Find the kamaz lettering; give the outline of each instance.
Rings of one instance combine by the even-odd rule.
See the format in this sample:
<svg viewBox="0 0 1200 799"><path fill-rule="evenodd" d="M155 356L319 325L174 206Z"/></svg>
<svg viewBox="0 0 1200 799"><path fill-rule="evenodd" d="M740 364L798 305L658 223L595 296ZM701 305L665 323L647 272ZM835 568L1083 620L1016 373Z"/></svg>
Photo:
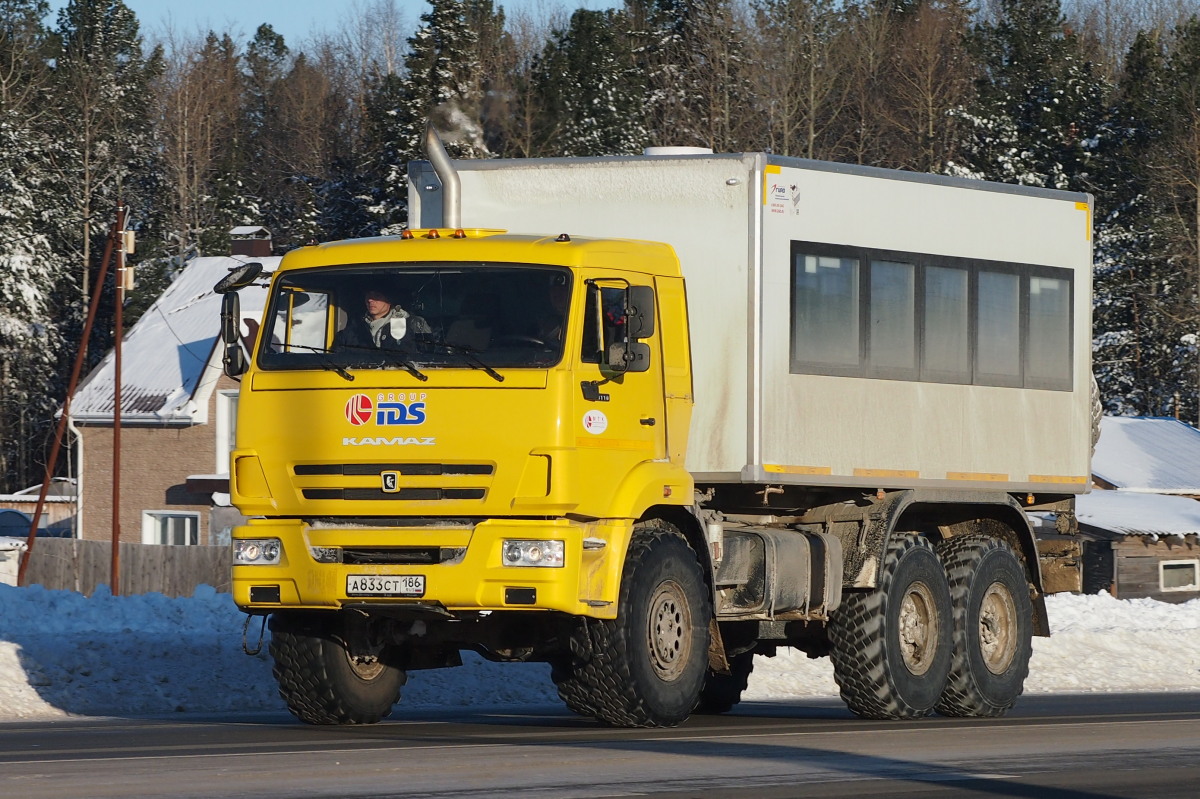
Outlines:
<svg viewBox="0 0 1200 799"><path fill-rule="evenodd" d="M406 438L402 437L364 437L360 438L344 437L342 441L342 446L434 446L436 441L434 437L419 438L411 437Z"/></svg>

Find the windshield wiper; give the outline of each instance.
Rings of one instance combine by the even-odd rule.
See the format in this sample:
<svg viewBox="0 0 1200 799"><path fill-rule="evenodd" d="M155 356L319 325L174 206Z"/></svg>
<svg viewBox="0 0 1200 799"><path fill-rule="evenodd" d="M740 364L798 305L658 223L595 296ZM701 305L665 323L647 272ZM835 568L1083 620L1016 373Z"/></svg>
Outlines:
<svg viewBox="0 0 1200 799"><path fill-rule="evenodd" d="M432 346L441 347L451 353L461 355L472 368L480 369L498 382L503 382L505 378L476 355L474 349L466 346L441 341L436 343Z"/></svg>
<svg viewBox="0 0 1200 799"><path fill-rule="evenodd" d="M285 349L296 350L296 349L303 350L324 356L320 362L322 369L332 371L347 380L352 382L356 379L351 373L328 357L331 352L327 349L295 344L285 345Z"/></svg>
<svg viewBox="0 0 1200 799"><path fill-rule="evenodd" d="M428 376L422 373L413 362L405 358L399 351L386 348L370 347L350 344L342 346L345 351L368 352L382 357L382 359L366 365L369 368L378 368L383 366L392 365L401 367L411 375L421 381L428 381ZM327 353L327 350L320 350Z"/></svg>

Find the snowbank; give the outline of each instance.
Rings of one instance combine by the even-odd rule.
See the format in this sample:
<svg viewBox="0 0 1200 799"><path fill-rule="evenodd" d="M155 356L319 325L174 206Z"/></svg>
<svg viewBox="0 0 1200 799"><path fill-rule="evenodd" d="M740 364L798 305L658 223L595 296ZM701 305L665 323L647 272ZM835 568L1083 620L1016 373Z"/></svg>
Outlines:
<svg viewBox="0 0 1200 799"><path fill-rule="evenodd" d="M71 715L125 715L242 710L282 710L266 653L248 657L241 650L244 617L233 605L230 597L203 586L190 598L174 599L155 594L116 598L102 590L90 598L71 592L0 585L0 721L59 718ZM1051 596L1048 601L1054 637L1035 640L1027 692L1048 692L1200 690L1200 599L1178 606L1147 600L1118 601L1105 594L1093 596ZM403 692L402 708L505 707L554 705L558 701L545 664L493 664L466 653L463 668L414 672ZM785 701L837 694L828 659L811 660L789 649L774 658L757 658L746 700ZM257 638L258 622L253 622L248 637Z"/></svg>

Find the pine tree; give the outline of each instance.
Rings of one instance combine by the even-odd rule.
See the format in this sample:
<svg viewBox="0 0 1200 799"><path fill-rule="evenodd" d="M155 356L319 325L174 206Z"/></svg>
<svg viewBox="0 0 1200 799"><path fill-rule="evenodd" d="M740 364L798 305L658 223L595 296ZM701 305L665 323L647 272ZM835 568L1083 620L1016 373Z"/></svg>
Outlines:
<svg viewBox="0 0 1200 799"><path fill-rule="evenodd" d="M555 156L589 156L631 154L639 152L648 136L640 121L644 90L620 31L625 27L624 15L614 10L596 11L580 9L573 13L567 30L557 31L532 68L542 120L539 125L539 154Z"/></svg>
<svg viewBox="0 0 1200 799"><path fill-rule="evenodd" d="M433 0L431 9L421 16L421 25L410 39L404 75L385 74L379 77L369 93L366 111L368 156L364 165L364 182L371 186L367 196L372 232L395 233L407 225L407 162L420 157L426 121L437 127L452 157L485 157L489 155L482 119L485 84L479 80L479 28L484 21L496 19L490 0Z"/></svg>
<svg viewBox="0 0 1200 799"><path fill-rule="evenodd" d="M90 289L89 273L94 267L95 245L104 238L108 220L114 216L118 199L132 206L134 220L158 199L138 192L148 186L134 178L156 168L150 103L150 83L161 68L162 56L158 50L145 57L136 16L121 0L70 0L59 13L57 34L60 44L54 67L55 105L54 135L61 145L53 163L65 196L72 202L77 223L59 234L64 252L72 252L82 276L81 287L85 297Z"/></svg>
<svg viewBox="0 0 1200 799"><path fill-rule="evenodd" d="M1058 0L996 0L997 20L977 26L975 40L983 75L977 83L978 101L962 115L969 126L969 136L962 149L961 158L948 168L953 174L1051 188L1081 190L1092 188L1089 163L1103 119L1107 89L1081 55L1079 39L1065 27Z"/></svg>
<svg viewBox="0 0 1200 799"><path fill-rule="evenodd" d="M0 5L0 197L0 299L0 433L0 493L14 492L41 480L57 396L61 396L64 344L56 298L62 294L77 297L76 274L55 250L46 219L61 219L62 208L56 206L57 192L50 180L50 155L54 145L43 127L50 103L49 34L41 22L48 10L43 0L1 0Z"/></svg>
<svg viewBox="0 0 1200 799"><path fill-rule="evenodd" d="M1165 244L1179 238L1167 195L1160 190L1155 159L1170 120L1166 48L1162 37L1143 33L1137 37L1126 56L1109 124L1097 156L1108 187L1097 195L1094 290L1094 369L1106 410L1118 414L1167 415L1175 410L1175 396L1181 392L1181 375L1175 364L1183 331L1180 327L1182 294L1172 290L1178 270Z"/></svg>

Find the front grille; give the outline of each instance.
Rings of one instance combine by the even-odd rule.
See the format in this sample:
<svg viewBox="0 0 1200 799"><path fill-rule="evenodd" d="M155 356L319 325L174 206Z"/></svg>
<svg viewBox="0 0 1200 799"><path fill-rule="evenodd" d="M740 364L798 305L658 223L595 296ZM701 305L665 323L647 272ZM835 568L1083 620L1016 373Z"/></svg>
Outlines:
<svg viewBox="0 0 1200 799"><path fill-rule="evenodd" d="M482 500L486 495L486 489L480 488L403 488L394 492L385 492L380 489L360 488L308 488L301 491L305 499L318 500L373 501L432 501L455 500Z"/></svg>
<svg viewBox="0 0 1200 799"><path fill-rule="evenodd" d="M475 475L490 475L494 473L494 465L488 464L417 463L368 463L364 464L296 464L292 472L297 476L378 476L384 472L393 471L406 476Z"/></svg>
<svg viewBox="0 0 1200 799"><path fill-rule="evenodd" d="M357 547L359 548L343 548L342 553L342 562L346 564L361 565L383 564L388 565L423 564L427 565L436 564L453 557L453 551L435 547L404 547L378 548Z"/></svg>

